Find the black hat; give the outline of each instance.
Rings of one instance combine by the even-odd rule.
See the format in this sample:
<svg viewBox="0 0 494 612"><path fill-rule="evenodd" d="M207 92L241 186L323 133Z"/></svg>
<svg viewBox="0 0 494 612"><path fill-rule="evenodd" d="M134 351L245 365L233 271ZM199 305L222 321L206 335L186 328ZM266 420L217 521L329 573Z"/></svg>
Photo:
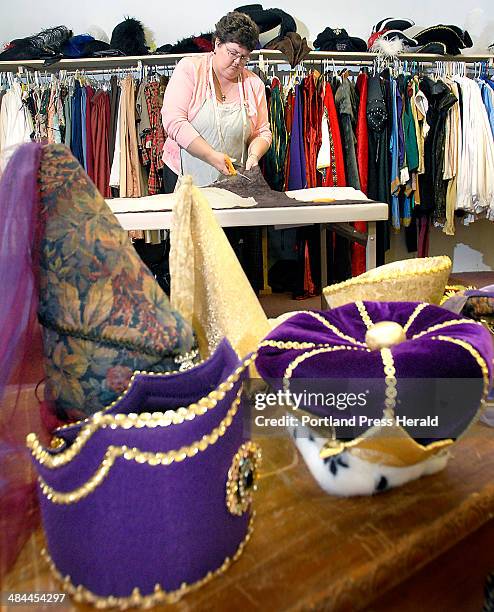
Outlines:
<svg viewBox="0 0 494 612"><path fill-rule="evenodd" d="M419 44L416 39L408 36L400 30L387 30L379 37L388 40L392 40L397 38L402 41L405 47L417 47Z"/></svg>
<svg viewBox="0 0 494 612"><path fill-rule="evenodd" d="M415 39L418 41L419 45L426 45L430 43L443 43L446 49L446 53L450 55L456 55L461 53L461 49L467 48L473 45L470 35L456 26L439 24L435 26L427 28L415 35Z"/></svg>
<svg viewBox="0 0 494 612"><path fill-rule="evenodd" d="M402 31L407 29L415 24L413 20L406 18L392 18L388 17L380 21L373 27L372 31L373 33L378 32L384 30L398 30Z"/></svg>
<svg viewBox="0 0 494 612"><path fill-rule="evenodd" d="M4 61L38 59L60 59L62 56L62 47L72 35L72 31L63 25L43 30L35 35L20 39L16 39L11 41L0 55L0 60Z"/></svg>
<svg viewBox="0 0 494 612"><path fill-rule="evenodd" d="M125 55L131 56L146 55L150 52L145 42L145 35L144 28L141 22L136 19L127 17L124 21L118 24L113 30L110 43L111 48L120 50Z"/></svg>
<svg viewBox="0 0 494 612"><path fill-rule="evenodd" d="M349 36L345 29L334 29L327 27L319 34L314 42L315 49L322 51L336 51L359 52L367 51L367 45L365 41L359 38Z"/></svg>
<svg viewBox="0 0 494 612"><path fill-rule="evenodd" d="M267 32L280 25L278 38L284 38L288 32L297 32L297 27L294 18L283 10L275 8L269 9L263 9L262 5L258 4L251 4L238 7L234 9L237 12L243 13L249 16L257 25L261 33Z"/></svg>

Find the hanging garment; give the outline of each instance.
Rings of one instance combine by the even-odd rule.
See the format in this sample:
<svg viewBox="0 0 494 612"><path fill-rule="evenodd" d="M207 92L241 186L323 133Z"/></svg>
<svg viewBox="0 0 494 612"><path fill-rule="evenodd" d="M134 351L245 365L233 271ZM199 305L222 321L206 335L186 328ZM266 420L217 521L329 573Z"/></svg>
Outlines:
<svg viewBox="0 0 494 612"><path fill-rule="evenodd" d="M304 79L303 92L303 122L306 168L307 188L318 187L317 162L317 157L322 141L321 127L323 112L323 99L319 87L317 86L314 74L313 73Z"/></svg>
<svg viewBox="0 0 494 612"><path fill-rule="evenodd" d="M110 121L110 99L107 92L101 90L96 92L94 96L91 100L91 136L93 145L94 161L94 176L93 180L100 193L106 198L111 197L110 186L110 171L108 146Z"/></svg>
<svg viewBox="0 0 494 612"><path fill-rule="evenodd" d="M285 166L288 143L288 136L285 125L283 110L283 105L280 88L280 83L278 79L273 79L269 104L270 116L270 126L272 134L272 141L269 149L264 157L264 172L267 182L273 190L282 191L285 179Z"/></svg>
<svg viewBox="0 0 494 612"><path fill-rule="evenodd" d="M119 113L120 91L118 84L117 78L114 74L110 80L110 114L109 137L109 159L110 167L112 166L115 152L117 133L117 122Z"/></svg>
<svg viewBox="0 0 494 612"><path fill-rule="evenodd" d="M155 81L145 85L145 96L150 132L146 141L146 145L149 156L150 165L149 169L148 186L148 191L150 195L160 193L162 188L162 183L161 170L164 165L162 158L162 152L165 139L165 135L161 120L161 111L162 101L160 95L160 83Z"/></svg>
<svg viewBox="0 0 494 612"><path fill-rule="evenodd" d="M82 117L81 110L82 90L78 81L75 81L73 94L71 100L71 133L70 144L72 153L84 168L84 158L82 136Z"/></svg>
<svg viewBox="0 0 494 612"><path fill-rule="evenodd" d="M81 99L80 103L81 111L81 130L82 144L83 158L84 162L83 165L87 173L88 166L87 163L88 158L87 155L87 96L85 87L81 87Z"/></svg>
<svg viewBox="0 0 494 612"><path fill-rule="evenodd" d="M135 126L135 83L133 78L129 76L122 80L121 85L120 118L120 197L140 197L142 193L139 157L138 153L137 136Z"/></svg>
<svg viewBox="0 0 494 612"><path fill-rule="evenodd" d="M445 223L446 211L446 201L447 181L443 179L444 157L444 147L446 135L446 120L449 109L456 103L457 99L446 84L441 81L434 81L428 77L424 77L421 82L420 87L428 100L429 106L427 114L427 119L430 129L425 140L425 173L421 188L421 213L430 215L441 224Z"/></svg>
<svg viewBox="0 0 494 612"><path fill-rule="evenodd" d="M22 94L21 87L19 83L14 82L10 88L3 97L0 112L0 171L5 167L14 150L13 146L30 141L34 130L32 119L26 107L22 101Z"/></svg>
<svg viewBox="0 0 494 612"><path fill-rule="evenodd" d="M92 108L91 102L94 96L94 89L90 86L85 86L86 98L86 165L87 169L86 170L89 177L94 181L94 157L93 148L91 112Z"/></svg>
<svg viewBox="0 0 494 612"><path fill-rule="evenodd" d="M324 93L324 108L326 121L328 129L328 133L330 152L330 164L323 175L323 186L329 187L333 186L346 187L345 167L342 142L339 123L332 89L330 84L326 82Z"/></svg>
<svg viewBox="0 0 494 612"><path fill-rule="evenodd" d="M348 78L344 78L335 95L335 104L339 115L342 128L342 133L343 149L345 164L345 170L347 185L360 190L360 182L355 149L356 145L355 128L357 116L357 97L354 84Z"/></svg>
<svg viewBox="0 0 494 612"><path fill-rule="evenodd" d="M357 122L356 128L357 150L357 161L359 173L359 178L362 192L367 194L368 184L368 143L369 145L367 119L368 73L361 72L357 78L356 87L359 98ZM351 246L352 276L360 275L366 271L366 251L365 247L354 242ZM363 233L367 232L367 223L359 221L353 224L356 230Z"/></svg>
<svg viewBox="0 0 494 612"><path fill-rule="evenodd" d="M303 127L303 98L301 94L301 85L295 85L295 93L292 130L291 129L290 150L289 170L288 177L288 190L307 188L307 182L305 160L304 136Z"/></svg>

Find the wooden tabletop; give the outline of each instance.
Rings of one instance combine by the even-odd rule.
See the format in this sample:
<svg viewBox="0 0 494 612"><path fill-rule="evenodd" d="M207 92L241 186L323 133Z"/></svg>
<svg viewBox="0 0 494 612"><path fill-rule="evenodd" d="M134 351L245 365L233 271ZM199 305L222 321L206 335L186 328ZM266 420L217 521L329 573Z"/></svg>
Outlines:
<svg viewBox="0 0 494 612"><path fill-rule="evenodd" d="M344 499L327 496L315 483L290 439L281 437L259 438L264 456L259 488L255 502L256 515L253 536L239 560L221 577L166 609L174 612L217 611L302 610L310 609L343 611L365 609L444 553L494 522L494 430L478 423L454 448L454 455L444 471L375 496ZM3 587L3 591L60 591L39 553L44 541L39 531L27 544ZM94 610L89 606L67 603L46 608L36 605L36 610ZM29 608L17 606L5 610L20 610ZM423 602L422 611L431 609Z"/></svg>

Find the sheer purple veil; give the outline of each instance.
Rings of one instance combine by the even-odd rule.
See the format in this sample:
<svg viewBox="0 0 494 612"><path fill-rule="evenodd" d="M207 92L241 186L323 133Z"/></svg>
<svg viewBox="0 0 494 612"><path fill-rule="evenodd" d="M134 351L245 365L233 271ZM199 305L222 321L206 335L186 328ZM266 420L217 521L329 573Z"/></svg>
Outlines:
<svg viewBox="0 0 494 612"><path fill-rule="evenodd" d="M35 481L25 444L25 437L31 430L43 434L35 392L36 383L42 379L42 358L37 319L39 247L43 231L42 217L39 205L38 175L42 146L36 143L29 143L19 147L11 158L0 179L0 432L0 530L2 541L0 548L0 576L8 570L30 533L37 523L37 506L35 494Z"/></svg>

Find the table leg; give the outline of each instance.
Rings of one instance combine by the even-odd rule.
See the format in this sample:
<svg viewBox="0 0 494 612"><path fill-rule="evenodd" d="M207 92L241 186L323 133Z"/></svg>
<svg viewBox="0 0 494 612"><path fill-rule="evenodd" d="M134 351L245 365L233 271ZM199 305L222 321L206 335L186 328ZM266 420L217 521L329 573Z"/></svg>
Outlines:
<svg viewBox="0 0 494 612"><path fill-rule="evenodd" d="M268 283L268 269L269 265L268 254L268 227L264 226L262 229L262 255L263 277L263 288L260 292L260 295L272 295L272 289Z"/></svg>
<svg viewBox="0 0 494 612"><path fill-rule="evenodd" d="M327 278L327 229L325 224L320 224L320 255L321 277L321 288L326 287L328 283Z"/></svg>
<svg viewBox="0 0 494 612"><path fill-rule="evenodd" d="M376 221L368 221L367 226L367 231L368 237L366 249L366 270L372 269L376 267Z"/></svg>

